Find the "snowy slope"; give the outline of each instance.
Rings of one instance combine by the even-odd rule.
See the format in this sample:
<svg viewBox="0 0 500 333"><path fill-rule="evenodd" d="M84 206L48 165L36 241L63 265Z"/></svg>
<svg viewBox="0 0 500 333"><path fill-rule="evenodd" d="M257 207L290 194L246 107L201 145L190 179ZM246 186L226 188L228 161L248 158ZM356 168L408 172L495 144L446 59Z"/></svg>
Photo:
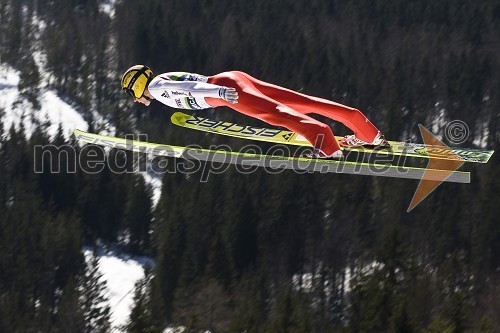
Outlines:
<svg viewBox="0 0 500 333"><path fill-rule="evenodd" d="M111 322L113 328L117 332L117 327L126 324L133 304L134 288L136 281L144 277L144 271L143 266L153 266L154 264L151 259L144 257L133 257L124 255L117 252L109 252L99 249L98 252L100 262L99 271L106 282L108 292L109 303L112 309ZM84 255L88 258L92 253L90 249L84 249Z"/></svg>
<svg viewBox="0 0 500 333"><path fill-rule="evenodd" d="M59 124L61 124L65 135L69 137L75 128L86 130L88 125L80 114L72 107L59 98L54 91L43 89L39 100L41 104L41 110L33 110L28 104L20 100L18 87L19 77L19 72L5 65L0 65L0 105L0 109L4 110L2 121L7 131L13 124L17 129L22 121L29 137L35 128L37 123L42 123L48 120L52 123L49 129L49 135L53 136L57 131Z"/></svg>
<svg viewBox="0 0 500 333"><path fill-rule="evenodd" d="M48 134L53 137L57 132L59 124L61 125L66 139L72 135L74 129L88 130L88 125L80 114L76 111L74 107L63 101L53 90L47 89L44 83L41 84L41 96L38 98L41 105L41 110L33 110L29 103L24 102L19 96L18 84L19 80L19 72L6 65L0 65L0 109L5 110L1 120L7 133L12 124L18 129L22 121L28 137L32 134L37 125L45 122L49 120L51 124L48 130ZM153 203L157 204L161 191L161 178L151 174L143 173L146 182L151 185L153 192ZM113 134L116 130L113 125L105 123L105 120L98 114L94 111L93 116L96 120L98 124L104 124L107 129L104 134ZM47 76L46 73L42 73L42 78ZM44 58L37 54L37 59Z"/></svg>

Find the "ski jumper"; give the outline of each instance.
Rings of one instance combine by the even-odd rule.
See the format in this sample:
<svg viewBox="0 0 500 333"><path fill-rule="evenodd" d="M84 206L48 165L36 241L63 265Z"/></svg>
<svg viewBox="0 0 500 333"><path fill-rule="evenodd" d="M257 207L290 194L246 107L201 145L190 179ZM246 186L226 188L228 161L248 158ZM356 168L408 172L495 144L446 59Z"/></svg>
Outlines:
<svg viewBox="0 0 500 333"><path fill-rule="evenodd" d="M357 137L368 142L372 142L378 133L378 129L367 119L361 111L332 101L303 94L256 79L245 73L237 71L230 71L207 77L189 73L169 73L161 74L152 80L148 87L151 94L163 103L176 108L197 109L203 109L207 107L227 106L239 112L261 120L272 125L284 127L305 137L314 147L323 151L326 155L330 155L341 148L329 126L307 115L308 114L318 114L332 119L341 122L354 132ZM237 105L230 103L218 97L220 86L235 88L239 96ZM170 86L165 82L175 83L170 80L182 81L183 85L190 81L191 87L185 86L185 91L178 85L175 90L164 91L162 97L161 92ZM173 99L171 93L183 94L183 99Z"/></svg>

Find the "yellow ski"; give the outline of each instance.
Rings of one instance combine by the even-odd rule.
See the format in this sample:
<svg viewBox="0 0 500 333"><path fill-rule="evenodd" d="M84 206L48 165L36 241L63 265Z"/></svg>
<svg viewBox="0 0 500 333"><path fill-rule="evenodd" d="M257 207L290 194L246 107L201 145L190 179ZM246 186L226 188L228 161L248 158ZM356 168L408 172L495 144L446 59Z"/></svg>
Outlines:
<svg viewBox="0 0 500 333"><path fill-rule="evenodd" d="M265 128L241 125L225 121L213 120L195 115L190 115L180 112L175 112L171 117L172 123L179 126L192 129L239 138L281 144L304 146L311 146L309 142L302 136L296 133L290 131L273 128ZM452 160L460 159L465 162L486 163L495 151L475 148L464 148L452 147L451 151L440 146L427 146L423 144L393 141L389 141L390 148L378 147L374 148L366 147L355 147L343 148L344 150L370 154L375 153L383 155L402 155L410 157L443 159ZM335 137L339 140L343 137Z"/></svg>

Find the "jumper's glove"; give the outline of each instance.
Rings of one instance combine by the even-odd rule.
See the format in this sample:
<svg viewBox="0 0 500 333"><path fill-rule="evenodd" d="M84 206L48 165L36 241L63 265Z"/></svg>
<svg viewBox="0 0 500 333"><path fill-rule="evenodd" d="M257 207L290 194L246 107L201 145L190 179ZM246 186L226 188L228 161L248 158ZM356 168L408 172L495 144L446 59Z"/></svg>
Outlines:
<svg viewBox="0 0 500 333"><path fill-rule="evenodd" d="M238 94L235 88L223 87L222 86L219 90L219 96L224 100L230 103L234 104L238 103Z"/></svg>

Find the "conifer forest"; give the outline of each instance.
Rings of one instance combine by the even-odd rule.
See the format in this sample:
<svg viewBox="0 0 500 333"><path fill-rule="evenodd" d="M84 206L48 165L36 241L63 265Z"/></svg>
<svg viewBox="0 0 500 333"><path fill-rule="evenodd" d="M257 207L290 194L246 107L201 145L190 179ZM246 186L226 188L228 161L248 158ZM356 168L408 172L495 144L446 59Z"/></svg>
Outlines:
<svg viewBox="0 0 500 333"><path fill-rule="evenodd" d="M152 186L138 166L148 164L146 155L80 144L60 127L54 135L48 134L49 121L39 123L32 129L6 123L10 109L0 108L0 332L214 332L256 333L419 332L500 332L500 0L171 0L0 0L0 68L12 68L19 72L19 108L27 119L40 110L42 92L49 88L78 111L88 125L88 131L122 137L128 134L147 135L147 141L172 145L226 146L236 150L250 143L266 149L273 145L179 128L169 121L175 110L153 100L150 107L134 103L121 89L120 77L133 64L147 64L156 73L180 71L209 75L231 70L240 70L267 82L358 108L391 140L421 142L419 123L451 145L444 135L448 122L459 120L468 126L468 136L458 146L496 149L488 164L466 164L460 169L471 173L471 184L443 183L412 211L406 212L419 181L415 180L340 174L282 172L272 173L259 167L246 174L231 165L206 177L202 161L195 173L167 172L156 175L162 191L155 201ZM105 282L100 276L97 250L86 258L82 249L119 248L123 253L151 258L154 265L144 266L145 274L131 291L133 302L126 325L111 327L112 306L106 302ZM271 126L225 107L185 112L215 119L264 127ZM101 154L108 163L96 173L82 167ZM331 125L335 135L351 134L344 125L318 117ZM155 160L172 170L184 160L167 157ZM36 147L55 146L59 153L50 158ZM427 161L420 159L409 162L423 167Z"/></svg>

